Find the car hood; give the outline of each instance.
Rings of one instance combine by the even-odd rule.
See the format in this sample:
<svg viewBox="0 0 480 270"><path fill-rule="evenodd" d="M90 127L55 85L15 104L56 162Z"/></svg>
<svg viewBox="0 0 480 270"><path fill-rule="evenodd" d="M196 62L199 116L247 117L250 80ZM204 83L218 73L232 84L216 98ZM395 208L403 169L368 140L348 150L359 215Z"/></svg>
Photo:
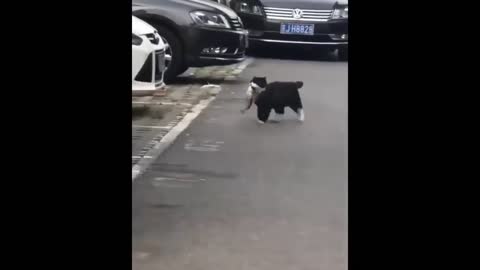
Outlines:
<svg viewBox="0 0 480 270"><path fill-rule="evenodd" d="M269 7L288 8L295 9L293 8L308 9L317 9L321 10L325 9L326 10L333 9L337 3L343 5L348 5L348 0L294 0L296 1L288 0L259 0L264 6Z"/></svg>
<svg viewBox="0 0 480 270"><path fill-rule="evenodd" d="M198 10L203 10L215 12L216 11L224 14L233 19L238 17L234 11L228 7L217 3L210 0L169 0L165 1L153 0L134 0L132 4L132 11L150 9L157 9L161 10L165 9L169 9L169 7L166 7L165 2L169 2L169 4L184 8L189 11Z"/></svg>
<svg viewBox="0 0 480 270"><path fill-rule="evenodd" d="M189 1L197 3L206 5L213 8L217 9L221 11L231 18L234 19L235 19L238 17L236 13L231 9L228 7L224 5L219 4L210 0L187 0Z"/></svg>
<svg viewBox="0 0 480 270"><path fill-rule="evenodd" d="M132 33L136 35L143 35L147 34L154 33L155 29L150 25L134 16L132 16Z"/></svg>

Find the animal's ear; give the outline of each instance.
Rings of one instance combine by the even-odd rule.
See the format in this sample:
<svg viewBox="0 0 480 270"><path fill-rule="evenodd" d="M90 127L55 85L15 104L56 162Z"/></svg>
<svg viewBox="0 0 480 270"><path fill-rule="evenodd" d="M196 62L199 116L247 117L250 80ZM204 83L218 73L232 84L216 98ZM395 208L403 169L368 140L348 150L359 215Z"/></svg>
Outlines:
<svg viewBox="0 0 480 270"><path fill-rule="evenodd" d="M303 87L303 82L302 81L297 81L296 83L298 89L299 87L299 89Z"/></svg>

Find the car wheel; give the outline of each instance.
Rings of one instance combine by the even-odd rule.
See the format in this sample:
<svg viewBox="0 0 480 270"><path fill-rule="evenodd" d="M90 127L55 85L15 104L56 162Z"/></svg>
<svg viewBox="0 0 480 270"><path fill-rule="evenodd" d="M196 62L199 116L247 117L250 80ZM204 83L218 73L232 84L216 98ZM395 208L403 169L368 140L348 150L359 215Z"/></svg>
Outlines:
<svg viewBox="0 0 480 270"><path fill-rule="evenodd" d="M338 52L338 60L341 61L348 61L348 49L346 48L339 48L337 54Z"/></svg>
<svg viewBox="0 0 480 270"><path fill-rule="evenodd" d="M182 66L179 70L179 71L178 75L182 74L189 69L189 67L184 65L185 66Z"/></svg>
<svg viewBox="0 0 480 270"><path fill-rule="evenodd" d="M164 81L167 83L171 82L175 77L184 71L182 71L184 65L183 63L184 59L182 45L178 37L170 30L164 27L156 26L156 28L163 41L165 44L165 64Z"/></svg>

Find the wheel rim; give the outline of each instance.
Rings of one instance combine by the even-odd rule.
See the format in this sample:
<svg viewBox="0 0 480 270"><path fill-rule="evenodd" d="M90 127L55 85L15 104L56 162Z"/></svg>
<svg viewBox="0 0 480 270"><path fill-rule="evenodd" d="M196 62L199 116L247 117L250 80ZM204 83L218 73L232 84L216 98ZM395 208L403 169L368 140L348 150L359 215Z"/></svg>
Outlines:
<svg viewBox="0 0 480 270"><path fill-rule="evenodd" d="M167 40L163 37L162 38L163 43L164 41L165 47L165 71L167 71L169 67L172 60L172 56L173 56L172 50Z"/></svg>

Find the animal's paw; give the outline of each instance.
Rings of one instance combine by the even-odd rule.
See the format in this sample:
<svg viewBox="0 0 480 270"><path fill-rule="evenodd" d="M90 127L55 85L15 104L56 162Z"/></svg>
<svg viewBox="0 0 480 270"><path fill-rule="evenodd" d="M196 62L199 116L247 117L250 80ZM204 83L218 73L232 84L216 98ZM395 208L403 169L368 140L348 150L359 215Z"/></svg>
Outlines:
<svg viewBox="0 0 480 270"><path fill-rule="evenodd" d="M305 118L305 114L303 109L300 109L297 114L298 116L298 121L303 122L304 122Z"/></svg>
<svg viewBox="0 0 480 270"><path fill-rule="evenodd" d="M260 120L257 120L257 123L261 124L265 124L265 122Z"/></svg>

